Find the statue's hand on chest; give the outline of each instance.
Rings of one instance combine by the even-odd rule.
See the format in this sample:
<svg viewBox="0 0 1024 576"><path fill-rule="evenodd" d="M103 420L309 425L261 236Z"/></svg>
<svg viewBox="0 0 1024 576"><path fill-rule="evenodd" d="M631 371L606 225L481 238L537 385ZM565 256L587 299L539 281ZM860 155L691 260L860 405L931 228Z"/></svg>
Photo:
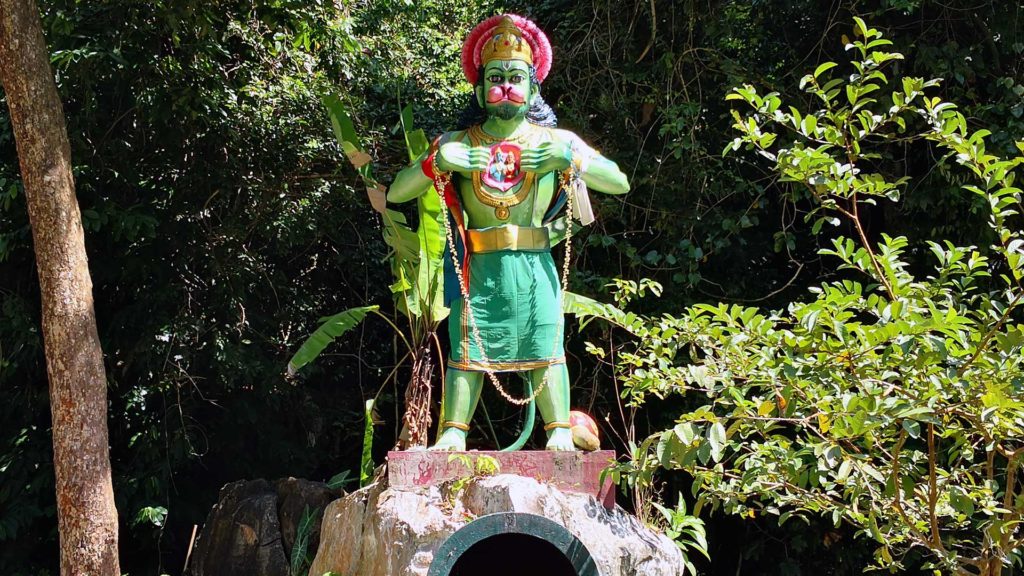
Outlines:
<svg viewBox="0 0 1024 576"><path fill-rule="evenodd" d="M494 173L495 177L509 176L520 171L543 175L551 172L565 170L572 162L572 149L568 142L556 141L543 142L535 146L513 151L503 149L502 145L473 147L461 142L448 142L439 147L436 160L437 166L442 171L464 173L481 172Z"/></svg>
<svg viewBox="0 0 1024 576"><path fill-rule="evenodd" d="M541 143L534 147L523 149L521 157L521 167L523 171L539 174L544 174L567 169L572 161L572 149L568 142L554 140Z"/></svg>
<svg viewBox="0 0 1024 576"><path fill-rule="evenodd" d="M479 147L472 147L460 142L449 142L439 146L435 161L437 168L445 172L456 172L465 174L484 171L490 162L491 154L489 148Z"/></svg>

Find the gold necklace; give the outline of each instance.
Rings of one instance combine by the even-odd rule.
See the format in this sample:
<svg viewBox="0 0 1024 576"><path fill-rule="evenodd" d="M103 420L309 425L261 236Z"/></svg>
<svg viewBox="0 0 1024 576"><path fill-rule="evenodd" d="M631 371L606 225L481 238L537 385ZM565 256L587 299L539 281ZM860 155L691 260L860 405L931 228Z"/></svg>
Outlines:
<svg viewBox="0 0 1024 576"><path fill-rule="evenodd" d="M482 124L478 124L470 127L467 132L472 140L484 144L493 144L503 142L509 142L519 144L529 144L542 129L536 128L528 123L526 123L526 129L520 131L520 133L506 137L500 137L492 135L487 132L482 128Z"/></svg>
<svg viewBox="0 0 1024 576"><path fill-rule="evenodd" d="M494 208L495 217L503 221L508 220L510 216L510 209L524 201L532 190L535 178L535 174L531 172L526 172L517 192L510 195L500 195L492 193L485 188L481 180L481 172L472 172L472 188L476 197L482 204ZM519 145L530 144L539 130L529 129L518 135L506 138L499 138L486 133L479 124L469 128L467 134L473 147L488 145L492 146L503 143L511 143L522 149Z"/></svg>

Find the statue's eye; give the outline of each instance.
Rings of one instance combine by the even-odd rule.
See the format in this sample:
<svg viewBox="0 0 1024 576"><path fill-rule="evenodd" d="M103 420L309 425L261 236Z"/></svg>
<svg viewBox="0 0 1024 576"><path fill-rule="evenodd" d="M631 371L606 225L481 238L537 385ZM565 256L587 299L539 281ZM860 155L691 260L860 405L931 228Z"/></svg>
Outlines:
<svg viewBox="0 0 1024 576"><path fill-rule="evenodd" d="M524 79L525 79L523 75L519 74L518 74L511 76L510 81L515 84L521 83Z"/></svg>
<svg viewBox="0 0 1024 576"><path fill-rule="evenodd" d="M490 76L489 75L488 80L493 84L497 84L502 83L503 79L500 75L494 74Z"/></svg>

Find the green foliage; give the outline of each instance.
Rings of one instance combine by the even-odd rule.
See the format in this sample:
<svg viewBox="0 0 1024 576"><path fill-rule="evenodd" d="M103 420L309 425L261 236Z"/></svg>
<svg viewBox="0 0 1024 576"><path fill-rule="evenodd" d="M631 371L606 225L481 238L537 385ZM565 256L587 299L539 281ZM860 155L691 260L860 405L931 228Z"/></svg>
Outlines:
<svg viewBox="0 0 1024 576"><path fill-rule="evenodd" d="M705 559L710 560L704 524L702 520L687 513L685 501L680 493L678 497L676 508L670 509L660 504L654 503L654 506L662 516L665 523L665 535L674 541L683 553L685 572L694 575L699 573L688 556L690 551L699 552Z"/></svg>
<svg viewBox="0 0 1024 576"><path fill-rule="evenodd" d="M417 199L418 225L414 232L408 225L405 215L396 210L386 208L385 187L374 178L372 160L361 143L350 116L336 96L327 96L323 101L330 117L339 145L361 177L366 188L370 203L383 217L385 243L393 249L388 260L395 280L390 289L395 293L397 306L413 323L413 341L420 341L419 334L432 331L449 313L443 305L442 270L442 256L445 244L442 228L439 194L432 190ZM409 163L425 154L429 146L422 129L413 129L412 106L407 106L401 111L399 124L403 132Z"/></svg>
<svg viewBox="0 0 1024 576"><path fill-rule="evenodd" d="M457 462L465 469L465 473L454 480L450 487L447 501L450 507L463 491L472 483L484 477L500 474L500 463L496 458L486 455L472 455L463 453L449 454L448 463Z"/></svg>
<svg viewBox="0 0 1024 576"><path fill-rule="evenodd" d="M599 318L609 323L631 331L640 326L639 322L640 318L636 314L628 313L613 305L600 302L594 299L567 291L563 295L562 309L565 314L571 314L577 317L582 328L586 326L593 318ZM621 299L617 298L618 304L622 303Z"/></svg>
<svg viewBox="0 0 1024 576"><path fill-rule="evenodd" d="M505 9L528 14L549 34L555 49L554 69L542 89L564 127L574 130L624 167L634 189L627 197L593 196L598 222L581 233L571 282L575 293L610 303L611 279L653 279L665 287L660 297L631 301L632 326L708 298L772 309L806 297L807 288L846 278L874 284L850 270L835 271L832 239L856 232L840 214L815 233L800 221L818 202L783 183L754 155L719 156L734 120L722 94L730 87L753 83L801 111L822 108L798 83L810 61L843 61L843 47L830 40L837 23L859 15L878 25L906 54L886 75L944 79L942 92L974 126L990 126L985 153L1007 156L1024 133L1021 92L1023 42L1018 3L981 0L966 10L954 3L917 0L824 3L812 0L698 3L669 0L497 2L447 0L350 2L44 1L39 3L67 120L108 375L115 498L123 514L121 567L133 574L154 574L183 564L193 525L203 523L221 485L245 477L324 477L361 466L365 397L376 394L382 416L401 401L393 327L370 321L347 333L290 381L281 369L326 313L390 301L396 277L383 263L393 248L381 240L381 220L367 203L364 182L339 149L324 97L332 94L348 111L383 184L410 158L397 111L409 110L428 139L453 126L471 88L462 80L458 52L463 36L479 19ZM57 541L48 398L30 230L6 106L0 106L0 390L5 400L0 411L0 574L56 574ZM959 191L974 175L950 158L937 164L928 142L903 140L860 167L911 183L898 189L901 201L861 207L861 220L869 239L907 237L902 256L914 276L928 275L935 261L927 243L986 246L994 241L986 199ZM604 360L572 362L574 404L592 407L612 447L631 454L651 431L672 427L677 414L703 404L702 395L667 395L666 403L620 411L611 365L633 340L630 330L593 321L571 335L566 351L581 359L585 348L605 353ZM707 519L714 570L768 574L847 573L857 545L823 547L818 527L758 518L744 522L718 517ZM164 528L130 523L145 506L169 509ZM388 417L374 432L377 461L399 432ZM1007 271L1002 259L981 247L996 279ZM499 432L516 414L488 405ZM664 476L666 494L686 489L684 478ZM412 207L402 213L411 231L420 225ZM985 293L993 280L981 277L974 288ZM239 458L239 445L262 447ZM924 120L908 118L908 134ZM841 69L822 72L824 83Z"/></svg>
<svg viewBox="0 0 1024 576"><path fill-rule="evenodd" d="M162 527L166 519L168 511L165 507L145 507L139 510L133 522L134 525L145 524L149 524L158 527Z"/></svg>
<svg viewBox="0 0 1024 576"><path fill-rule="evenodd" d="M374 433L374 410L375 400L372 399L365 402L364 417L364 429L362 449L359 484L361 488L368 485L373 478L374 470L374 465L372 455L372 448Z"/></svg>
<svg viewBox="0 0 1024 576"><path fill-rule="evenodd" d="M851 226L857 238L835 238L821 253L836 259L848 276L812 288L810 301L795 301L776 311L726 304L693 306L680 315L646 319L636 333L642 342L634 352L620 355L618 366L631 404L691 392L708 398L703 405L679 416L674 427L648 437L635 453L629 481L649 482L654 468L683 469L693 475L698 506L709 504L735 514L778 516L779 522L808 515L824 515L838 526L845 521L875 543L875 567L899 570L910 550L926 551L927 566L958 574L994 574L1021 561L1023 498L1019 481L1024 425L1024 324L1020 324L1024 242L1019 223L1021 191L1013 185L1024 155L1005 160L986 151L986 130L971 132L955 105L925 93L939 82L906 77L892 90L884 68L903 56L879 50L890 42L855 18L856 41L844 42L855 57L850 75L829 79L834 63L823 64L800 83L824 107L803 113L794 107L784 109L777 93L760 96L752 86L739 87L728 97L749 103L752 114L735 113L735 126L741 135L726 150L749 149L768 159L781 180L792 183L791 194L805 194L816 202L806 219L829 222L840 216ZM986 249L928 241L932 271L915 274L908 260L909 239L882 235L879 242L870 241L861 223L861 210L881 200L896 200L908 180L868 170L887 143L927 139L973 175L975 182L963 188L985 200L993 244Z"/></svg>
<svg viewBox="0 0 1024 576"><path fill-rule="evenodd" d="M494 475L500 473L500 464L495 457L485 455L449 454L448 463L455 462L460 463L465 469L468 476L485 476Z"/></svg>
<svg viewBox="0 0 1024 576"><path fill-rule="evenodd" d="M357 480L354 478L350 478L351 470L345 470L333 476L326 482L329 489L336 490L344 489L350 483Z"/></svg>
<svg viewBox="0 0 1024 576"><path fill-rule="evenodd" d="M304 366L312 361L332 342L359 324L369 313L378 311L380 306L372 305L353 308L334 315L321 319L321 325L301 346L288 363L287 369L289 374L294 374Z"/></svg>
<svg viewBox="0 0 1024 576"><path fill-rule="evenodd" d="M443 304L443 280L442 255L446 241L440 231L441 216L439 195L432 190L417 200L419 224L415 232L409 227L403 214L386 206L386 188L374 178L372 159L363 147L349 115L336 96L323 98L339 145L364 183L371 206L384 217L384 242L393 249L387 257L395 280L391 287L396 299L397 309L406 316L409 327L408 337L392 322L378 312L376 306L369 307L388 322L408 349L402 360L409 359L413 369L408 388L427 388L423 401L429 401L430 382L433 375L418 370L424 363L429 367L438 323L447 316L448 311ZM331 318L343 317L343 325L329 321L303 344L288 368L289 374L316 358L331 341L360 322L366 314L353 315L351 310ZM402 110L399 124L403 131L409 162L422 157L429 147L423 130L413 130L412 109L408 106ZM427 420L413 414L426 414L429 420L429 410L423 411L406 400L403 441L419 445L426 443ZM368 480L366 469L370 447L364 445L362 484ZM417 396L407 393L406 398Z"/></svg>
<svg viewBox="0 0 1024 576"><path fill-rule="evenodd" d="M303 576L307 574L312 559L308 549L310 536L320 520L320 509L311 509L306 505L296 529L295 539L292 547L290 561L290 576Z"/></svg>

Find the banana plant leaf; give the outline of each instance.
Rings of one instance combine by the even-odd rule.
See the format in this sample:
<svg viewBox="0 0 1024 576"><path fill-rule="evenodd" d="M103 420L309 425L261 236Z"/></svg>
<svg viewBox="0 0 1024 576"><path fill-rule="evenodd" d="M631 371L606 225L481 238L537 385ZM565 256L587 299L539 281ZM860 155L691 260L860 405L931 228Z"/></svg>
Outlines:
<svg viewBox="0 0 1024 576"><path fill-rule="evenodd" d="M394 281L391 286L399 312L414 318L421 318L434 325L447 317L448 311L443 305L443 285L442 260L445 244L440 199L433 189L419 197L417 204L419 223L415 232L409 225L404 215L398 211L387 209L382 198L383 188L374 178L371 159L362 146L352 121L337 95L328 95L321 100L327 109L339 145L364 181L372 204L381 212L385 224L383 234L385 242L392 250L389 259ZM429 149L429 143L422 129L413 129L413 108L409 105L401 110L400 123L410 162L419 158Z"/></svg>
<svg viewBox="0 0 1024 576"><path fill-rule="evenodd" d="M411 293L406 293L406 303L409 309L432 323L441 322L448 314L448 310L443 304L443 280L442 261L445 244L440 198L433 187L417 199L419 222L416 232L418 239L418 251L415 274L416 282ZM429 148L429 143L422 129L413 129L413 112L411 104L402 109L400 119L409 158L411 162L421 158Z"/></svg>
<svg viewBox="0 0 1024 576"><path fill-rule="evenodd" d="M446 244L439 196L433 187L418 199L419 224L416 233L418 240L419 250L416 274L416 284L415 289L420 311L429 322L437 323L447 317L449 310L443 305L443 257Z"/></svg>
<svg viewBox="0 0 1024 576"><path fill-rule="evenodd" d="M365 402L364 417L364 433L361 458L360 473L360 489L369 483L373 476L374 468L374 463L372 459L372 446L374 434L373 430L374 420L374 399L370 399Z"/></svg>
<svg viewBox="0 0 1024 576"><path fill-rule="evenodd" d="M298 370L318 357L321 352L332 342L362 322L366 315L379 309L378 305L367 306L348 309L338 314L321 319L321 325L301 346L288 363L287 370L289 375L294 375Z"/></svg>
<svg viewBox="0 0 1024 576"><path fill-rule="evenodd" d="M363 148L350 117L348 115L339 97L333 94L329 94L320 99L328 111L336 138L343 151L349 159L368 187L376 187L377 183L373 175L373 166L370 158Z"/></svg>
<svg viewBox="0 0 1024 576"><path fill-rule="evenodd" d="M433 258L429 255L428 242L423 242L421 248L415 290L419 313L429 322L436 324L448 316L449 310L444 304L444 293L443 286L444 278L441 257Z"/></svg>
<svg viewBox="0 0 1024 576"><path fill-rule="evenodd" d="M401 112L400 119L410 163L416 160L429 148L429 143L422 129L413 129L413 110L411 104L404 107Z"/></svg>
<svg viewBox="0 0 1024 576"><path fill-rule="evenodd" d="M402 213L388 209L384 216L385 223L384 234L385 243L394 250L393 257L402 263L407 263L413 267L418 263L420 250L420 239L417 233L410 229L406 224L406 218Z"/></svg>

